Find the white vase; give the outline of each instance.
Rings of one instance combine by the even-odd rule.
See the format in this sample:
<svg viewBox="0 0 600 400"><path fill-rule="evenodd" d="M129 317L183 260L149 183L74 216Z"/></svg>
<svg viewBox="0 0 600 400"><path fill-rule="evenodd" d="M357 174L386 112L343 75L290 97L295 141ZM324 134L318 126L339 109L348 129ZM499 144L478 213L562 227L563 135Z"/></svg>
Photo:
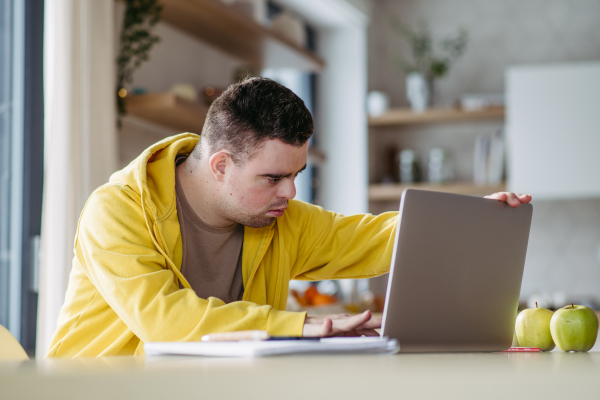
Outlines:
<svg viewBox="0 0 600 400"><path fill-rule="evenodd" d="M431 83L424 74L417 72L412 72L407 75L406 80L406 94L411 106L412 110L416 112L423 112L431 103Z"/></svg>
<svg viewBox="0 0 600 400"><path fill-rule="evenodd" d="M389 98L387 94L383 92L379 91L370 91L367 96L367 111L370 116L379 116L385 113L389 108Z"/></svg>

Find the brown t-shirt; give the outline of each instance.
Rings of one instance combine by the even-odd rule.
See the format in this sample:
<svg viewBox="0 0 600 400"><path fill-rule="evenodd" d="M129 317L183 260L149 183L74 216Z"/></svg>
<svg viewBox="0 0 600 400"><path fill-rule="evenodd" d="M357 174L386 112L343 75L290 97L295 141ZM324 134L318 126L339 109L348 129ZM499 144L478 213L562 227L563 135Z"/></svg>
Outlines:
<svg viewBox="0 0 600 400"><path fill-rule="evenodd" d="M178 219L181 227L183 254L181 272L199 297L205 299L209 297L215 297L227 303L241 300L244 292L242 273L242 251L244 231L244 225L236 224L222 228L213 227L204 223L191 207L186 198L177 175L176 177L176 191ZM179 165L182 160L177 160Z"/></svg>

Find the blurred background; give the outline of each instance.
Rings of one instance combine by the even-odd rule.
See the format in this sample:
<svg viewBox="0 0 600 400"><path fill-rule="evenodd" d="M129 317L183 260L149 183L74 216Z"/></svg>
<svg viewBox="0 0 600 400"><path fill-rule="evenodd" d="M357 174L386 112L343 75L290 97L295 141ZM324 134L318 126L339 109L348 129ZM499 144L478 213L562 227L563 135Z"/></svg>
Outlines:
<svg viewBox="0 0 600 400"><path fill-rule="evenodd" d="M343 214L396 212L402 191L409 187L479 196L503 190L533 194L534 214L521 293L522 308L537 302L543 307L558 308L572 302L600 309L600 21L600 2L594 0L137 0L0 0L0 324L6 326L31 354L44 354L54 329L67 284L77 220L89 194L150 145L170 135L186 131L200 133L208 106L229 85L249 75L270 77L295 91L312 111L317 126L310 144L308 170L297 178L297 198ZM292 282L288 309L308 309L312 314L341 311L382 310L387 278L356 281Z"/></svg>

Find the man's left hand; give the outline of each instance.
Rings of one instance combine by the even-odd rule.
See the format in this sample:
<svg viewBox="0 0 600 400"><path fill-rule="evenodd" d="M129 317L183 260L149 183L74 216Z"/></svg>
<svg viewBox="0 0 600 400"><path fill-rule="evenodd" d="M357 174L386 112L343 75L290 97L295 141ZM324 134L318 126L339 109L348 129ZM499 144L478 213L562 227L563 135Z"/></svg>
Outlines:
<svg viewBox="0 0 600 400"><path fill-rule="evenodd" d="M484 196L484 198L494 199L505 202L509 205L514 208L518 207L519 205L528 203L532 200L532 196L528 194L518 194L510 192L498 192L487 196Z"/></svg>

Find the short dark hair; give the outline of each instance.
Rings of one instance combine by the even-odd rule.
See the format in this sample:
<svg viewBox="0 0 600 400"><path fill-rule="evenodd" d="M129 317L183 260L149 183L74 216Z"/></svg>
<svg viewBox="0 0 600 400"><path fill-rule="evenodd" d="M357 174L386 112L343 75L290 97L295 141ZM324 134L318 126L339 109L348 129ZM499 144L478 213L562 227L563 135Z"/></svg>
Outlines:
<svg viewBox="0 0 600 400"><path fill-rule="evenodd" d="M222 95L213 102L208 112L201 139L193 150L192 155L195 159L200 159L203 142L207 144L211 154L225 148L230 149L232 160L236 165L240 165L253 157L255 150L268 140L278 139L287 144L299 147L305 144L313 133L314 127L312 116L302 100L289 89L282 85L270 79L259 77L251 77L228 87Z"/></svg>

